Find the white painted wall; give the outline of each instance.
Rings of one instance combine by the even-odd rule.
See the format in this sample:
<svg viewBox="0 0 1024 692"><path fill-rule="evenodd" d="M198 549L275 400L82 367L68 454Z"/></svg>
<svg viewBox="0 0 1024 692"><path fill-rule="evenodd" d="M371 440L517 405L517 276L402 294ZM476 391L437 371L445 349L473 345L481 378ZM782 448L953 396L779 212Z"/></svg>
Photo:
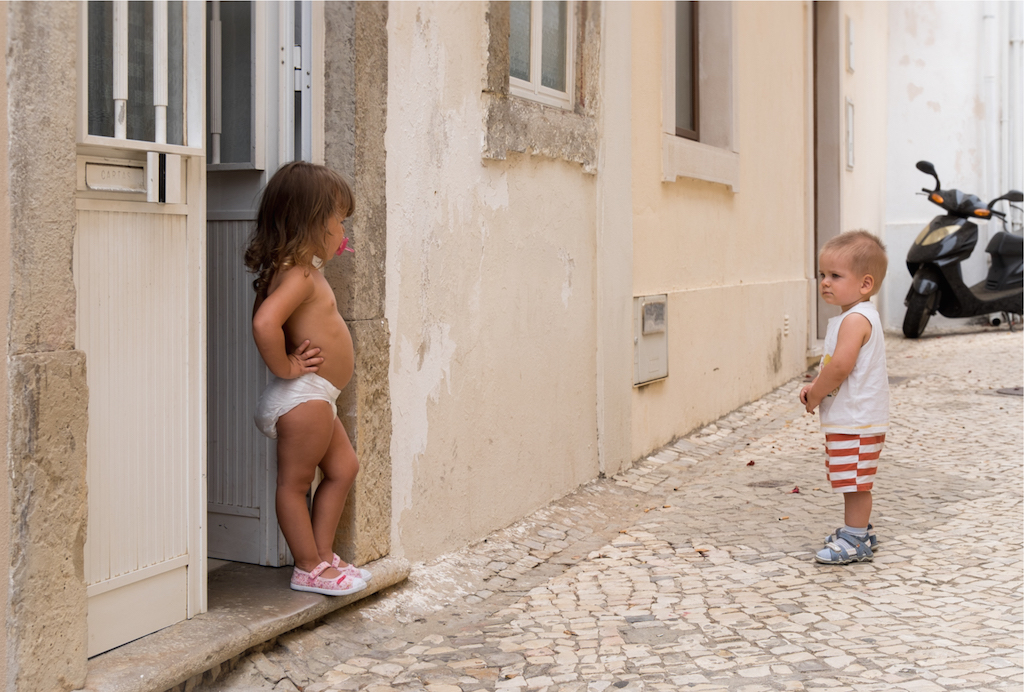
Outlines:
<svg viewBox="0 0 1024 692"><path fill-rule="evenodd" d="M881 296L885 327L900 330L905 309L902 303L912 281L905 264L906 253L920 230L942 210L914 193L935 183L931 177L917 171L914 163L923 159L934 163L944 186L976 194L986 201L1021 183L1010 174L1009 158L1022 156L1008 147L1008 120L1013 119L1019 132L1021 113L1007 102L1009 73L1008 51L1011 2L889 2L887 197L885 230L891 269ZM990 233L983 222L973 257L962 265L965 279L970 285L984 278L989 263L985 248ZM935 315L928 330L965 323L964 319L951 320ZM986 91L986 74L990 59L994 64L995 88ZM986 12L993 14L992 26L986 29L984 19Z"/></svg>
<svg viewBox="0 0 1024 692"><path fill-rule="evenodd" d="M391 366L393 497L393 553L420 560L466 544L514 521L598 475L595 277L596 179L576 165L535 156L510 154L508 161L484 161L481 155L485 124L482 98L487 60L486 3L392 3L389 8L389 86L386 142L388 218L386 314L391 331Z"/></svg>
<svg viewBox="0 0 1024 692"><path fill-rule="evenodd" d="M888 37L887 26L887 7L886 3L854 1L840 3L841 69L840 139L842 143L841 168L841 231L864 229L880 236L884 236L887 138L886 78ZM854 164L851 170L846 164L845 118L847 101L854 105ZM848 28L851 24L853 29L853 70L848 65Z"/></svg>

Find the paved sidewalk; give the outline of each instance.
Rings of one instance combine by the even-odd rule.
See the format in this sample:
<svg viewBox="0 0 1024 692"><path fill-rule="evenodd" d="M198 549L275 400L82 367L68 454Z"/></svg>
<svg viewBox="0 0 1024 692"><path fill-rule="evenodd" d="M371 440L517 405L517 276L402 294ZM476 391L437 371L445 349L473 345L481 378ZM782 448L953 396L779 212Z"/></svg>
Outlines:
<svg viewBox="0 0 1024 692"><path fill-rule="evenodd" d="M323 692L347 690L457 692L500 690L571 692L706 690L908 690L1024 690L1022 655L1022 452L1022 397L996 394L997 389L1024 385L1022 334L983 329L911 342L889 335L887 345L893 399L891 427L878 477L873 518L881 544L873 562L840 567L817 565L812 560L825 535L842 523L842 499L828 490L823 468L823 446L816 416L805 415L797 399L800 378L655 454L616 478L596 481L486 540L432 564L415 566L408 583L329 616L317 626L280 637L272 647L244 658L223 678L195 689L213 692L261 690Z"/></svg>

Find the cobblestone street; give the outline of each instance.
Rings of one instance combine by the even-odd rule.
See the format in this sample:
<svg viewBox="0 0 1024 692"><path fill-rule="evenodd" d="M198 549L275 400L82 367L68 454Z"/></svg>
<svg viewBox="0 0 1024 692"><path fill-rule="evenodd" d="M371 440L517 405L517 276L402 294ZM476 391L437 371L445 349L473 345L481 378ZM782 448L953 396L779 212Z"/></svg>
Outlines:
<svg viewBox="0 0 1024 692"><path fill-rule="evenodd" d="M767 691L772 690L1024 690L1022 658L1022 455L1022 397L996 392L1024 384L1022 333L980 328L913 341L887 336L892 400L891 427L879 467L873 518L880 545L873 562L828 567L812 561L825 536L842 524L842 498L831 492L825 479L823 443L816 416L806 415L798 399L801 377L659 451L615 478L595 481L488 539L428 565L415 565L409 582L360 602L239 660L231 671L197 688L209 692L261 690L327 692L344 690L458 692L513 690L568 692L707 690Z"/></svg>

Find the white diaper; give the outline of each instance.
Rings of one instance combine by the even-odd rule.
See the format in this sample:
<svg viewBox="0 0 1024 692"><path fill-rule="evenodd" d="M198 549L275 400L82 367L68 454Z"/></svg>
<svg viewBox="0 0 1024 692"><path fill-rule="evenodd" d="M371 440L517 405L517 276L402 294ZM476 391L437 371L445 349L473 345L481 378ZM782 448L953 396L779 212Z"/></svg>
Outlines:
<svg viewBox="0 0 1024 692"><path fill-rule="evenodd" d="M314 373L308 373L294 379L280 379L275 376L260 396L254 418L256 425L264 435L273 439L277 438L276 424L279 418L298 405L310 401L326 401L331 405L332 411L337 414L336 401L341 392L327 380Z"/></svg>

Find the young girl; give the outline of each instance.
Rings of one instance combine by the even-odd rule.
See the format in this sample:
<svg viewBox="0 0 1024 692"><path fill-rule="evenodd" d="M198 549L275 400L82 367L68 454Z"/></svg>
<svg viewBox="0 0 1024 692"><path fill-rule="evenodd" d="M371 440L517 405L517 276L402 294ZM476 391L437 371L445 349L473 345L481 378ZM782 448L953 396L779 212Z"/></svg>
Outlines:
<svg viewBox="0 0 1024 692"><path fill-rule="evenodd" d="M325 167L299 161L286 164L272 177L262 195L254 233L245 254L246 267L256 275L253 334L259 352L274 377L261 396L254 420L266 436L277 439L277 474L276 509L279 524L294 557L295 565L290 588L328 595L345 595L365 589L371 573L344 563L333 551L333 541L347 497L359 469L354 450L336 412L336 400L353 373L354 357L350 333L337 308L333 291L321 272L324 261L343 251L347 243L342 221L354 211L354 198L344 178ZM306 497L318 466L324 474L313 498L312 514L307 510Z"/></svg>

